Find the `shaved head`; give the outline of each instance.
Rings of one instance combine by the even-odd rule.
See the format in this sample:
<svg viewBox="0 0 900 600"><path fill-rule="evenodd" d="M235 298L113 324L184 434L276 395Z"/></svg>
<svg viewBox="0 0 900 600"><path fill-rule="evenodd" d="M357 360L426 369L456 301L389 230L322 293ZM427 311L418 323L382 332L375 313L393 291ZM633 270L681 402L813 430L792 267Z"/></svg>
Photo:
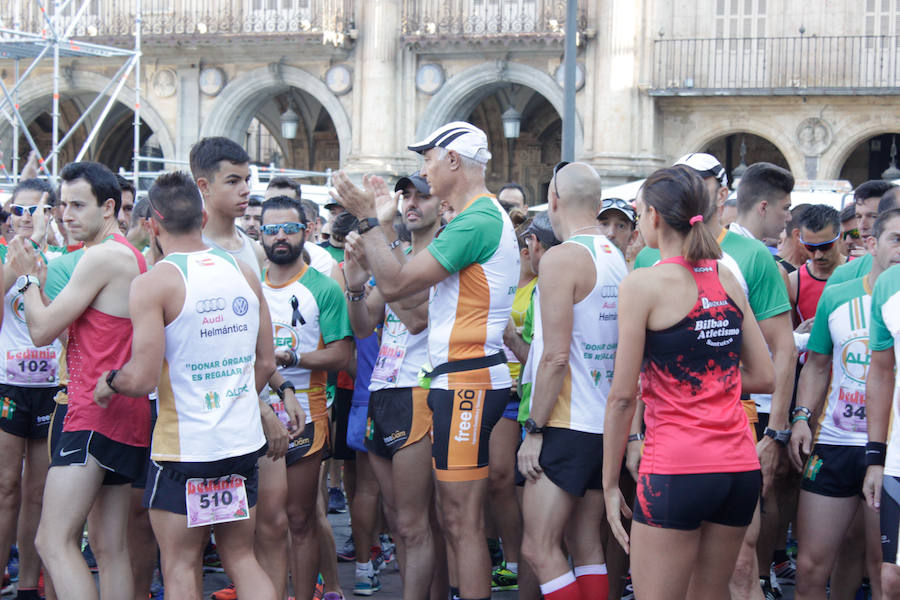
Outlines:
<svg viewBox="0 0 900 600"><path fill-rule="evenodd" d="M594 168L587 164L578 162L574 162L562 167L555 176L555 186L552 182L550 189L558 193L560 205L572 207L574 209L590 209L596 214L602 201L601 194L601 178Z"/></svg>

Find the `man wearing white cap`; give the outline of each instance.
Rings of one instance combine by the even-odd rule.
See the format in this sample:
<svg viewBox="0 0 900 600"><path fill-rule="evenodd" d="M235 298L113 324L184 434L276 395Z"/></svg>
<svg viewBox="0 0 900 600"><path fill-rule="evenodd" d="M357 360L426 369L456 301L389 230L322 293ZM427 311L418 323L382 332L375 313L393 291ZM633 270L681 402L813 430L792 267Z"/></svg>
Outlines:
<svg viewBox="0 0 900 600"><path fill-rule="evenodd" d="M454 553L460 599L485 599L491 596L490 568L483 525L483 510L487 487L489 436L507 404L511 383L501 339L511 312L519 271L519 252L513 226L501 205L485 188L484 169L490 157L484 132L468 123L453 121L408 148L425 156L420 175L426 179L433 193L452 207L455 216L425 250L401 264L393 255L376 216L374 196L385 185L380 177L365 176L363 190L354 185L346 174L338 171L333 180L342 205L360 219L359 234L347 236L347 252L364 254L386 302L430 291L428 353L430 362L423 375L423 387L430 387L428 402L433 411L433 456L444 528Z"/></svg>

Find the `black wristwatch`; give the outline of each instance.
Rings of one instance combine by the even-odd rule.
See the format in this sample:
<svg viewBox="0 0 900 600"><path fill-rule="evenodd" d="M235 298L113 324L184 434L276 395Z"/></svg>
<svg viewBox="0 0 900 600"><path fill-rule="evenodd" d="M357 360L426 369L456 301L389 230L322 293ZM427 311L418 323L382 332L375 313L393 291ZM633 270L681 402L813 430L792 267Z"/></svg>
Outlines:
<svg viewBox="0 0 900 600"><path fill-rule="evenodd" d="M766 427L763 434L771 438L785 447L789 443L791 436L792 430L789 429L785 430L777 430L767 427Z"/></svg>
<svg viewBox="0 0 900 600"><path fill-rule="evenodd" d="M113 382L119 371L118 369L114 369L109 372L106 378L107 385L114 393L118 394L122 393L114 386Z"/></svg>
<svg viewBox="0 0 900 600"><path fill-rule="evenodd" d="M524 423L523 426L526 432L530 434L542 434L544 431L544 427L539 427L533 419L529 417Z"/></svg>
<svg viewBox="0 0 900 600"><path fill-rule="evenodd" d="M295 392L295 387L293 383L289 380L285 380L278 388L276 392L279 397L283 400L285 390L288 389Z"/></svg>
<svg viewBox="0 0 900 600"><path fill-rule="evenodd" d="M358 233L362 235L380 224L379 220L373 216L368 218L359 220L358 227Z"/></svg>

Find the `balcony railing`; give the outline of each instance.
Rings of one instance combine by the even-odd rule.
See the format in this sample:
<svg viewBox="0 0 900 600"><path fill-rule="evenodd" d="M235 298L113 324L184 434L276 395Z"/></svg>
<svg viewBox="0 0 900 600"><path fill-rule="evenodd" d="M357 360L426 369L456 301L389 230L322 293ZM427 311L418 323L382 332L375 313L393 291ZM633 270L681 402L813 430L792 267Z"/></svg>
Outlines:
<svg viewBox="0 0 900 600"><path fill-rule="evenodd" d="M485 36L528 34L563 36L567 3L563 0L402 0L401 34L406 38L426 39L430 37ZM578 31L583 32L587 26L584 8L585 0L580 0L577 24Z"/></svg>
<svg viewBox="0 0 900 600"><path fill-rule="evenodd" d="M142 36L172 36L249 35L291 33L308 33L341 36L353 27L355 0L142 0ZM134 35L135 30L135 2L118 0L91 0L74 27L72 37L90 37L111 38ZM23 31L40 32L47 27L37 2L24 1L18 23ZM74 21L82 1L72 0L58 20L64 28ZM13 28L15 21L14 15L0 16L0 27ZM51 16L54 6L50 3Z"/></svg>
<svg viewBox="0 0 900 600"><path fill-rule="evenodd" d="M654 68L651 95L786 94L862 94L897 93L900 86L900 44L898 36L800 36L802 37L655 40L654 45Z"/></svg>

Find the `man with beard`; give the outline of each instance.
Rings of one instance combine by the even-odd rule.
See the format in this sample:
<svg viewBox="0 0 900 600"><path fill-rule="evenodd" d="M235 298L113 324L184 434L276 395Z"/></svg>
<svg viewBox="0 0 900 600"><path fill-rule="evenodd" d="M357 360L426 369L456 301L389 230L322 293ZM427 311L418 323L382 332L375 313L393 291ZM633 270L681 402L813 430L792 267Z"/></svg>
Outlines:
<svg viewBox="0 0 900 600"><path fill-rule="evenodd" d="M52 579L65 586L60 597L94 597L97 593L94 580L84 561L79 544L87 514L94 507L90 528L97 541L101 596L106 597L132 597L133 579L126 535L130 501L130 485L143 473L150 434L150 407L147 398L135 398L115 393L104 408L93 402L95 384L102 372L119 367L131 356L132 329L129 306L129 290L133 279L146 270L144 258L119 232L117 217L120 207L120 190L114 174L98 163L82 162L69 164L62 170L61 201L65 223L72 236L87 245L68 282L53 302L45 307L40 289L44 284L45 265L38 259L30 241L16 239L9 246L9 265L20 276L15 286L23 296L29 334L36 347L50 344L68 328L68 412L53 455L45 486L44 502L35 546Z"/></svg>
<svg viewBox="0 0 900 600"><path fill-rule="evenodd" d="M326 404L326 371L344 369L351 357L352 335L346 305L340 286L332 279L309 266L303 259L303 252L306 218L300 201L286 196L277 196L264 201L262 211L261 239L269 265L264 277L263 292L272 315L278 372L284 379L269 398L270 404L284 421L283 403L286 393L295 395L305 414L304 430L290 443L285 460L277 460L273 468L261 470L261 495L282 492L291 536L291 568L294 596L300 598L312 597L318 566L318 526L316 514L319 469L327 443L329 428ZM276 588L283 592L286 581L286 569L276 576L271 559L262 562L273 578ZM261 527L267 526L264 520L278 521L282 517L276 512L265 514L260 510ZM267 499L266 504L271 508L274 503Z"/></svg>
<svg viewBox="0 0 900 600"><path fill-rule="evenodd" d="M391 527L405 553L403 566L404 598L411 600L427 597L434 572L435 549L428 510L432 504L431 443L429 436L432 414L427 404L428 391L419 386L418 370L427 360L427 298L423 295L387 304L376 286L367 292L368 273L358 262L363 257L347 254L345 262L350 318L356 337L367 338L380 322L384 324L381 343L369 386L368 431L365 442L370 462L381 489ZM403 221L412 234L412 249L404 252L392 225L397 205L385 186L379 186L378 217L384 231L394 235L391 246L397 259L404 261L407 253L415 254L426 249L441 225L439 199L431 194L429 184L417 173L398 180L394 190L402 192L401 208ZM348 237L355 238L360 234L352 231Z"/></svg>

